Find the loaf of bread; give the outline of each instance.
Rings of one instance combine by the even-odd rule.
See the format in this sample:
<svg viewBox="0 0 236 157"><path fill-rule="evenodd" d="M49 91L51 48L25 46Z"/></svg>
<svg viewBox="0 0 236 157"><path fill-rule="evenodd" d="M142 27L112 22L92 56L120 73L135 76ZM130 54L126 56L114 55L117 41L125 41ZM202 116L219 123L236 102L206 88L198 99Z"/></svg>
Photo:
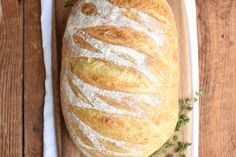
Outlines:
<svg viewBox="0 0 236 157"><path fill-rule="evenodd" d="M61 80L61 96L63 113L67 128L71 137L80 150L88 157L147 157L163 145L173 133L177 122L179 109L178 104L179 71L178 50L178 43L176 26L173 14L171 9L165 0L80 0L73 8L67 23L63 41Z"/></svg>

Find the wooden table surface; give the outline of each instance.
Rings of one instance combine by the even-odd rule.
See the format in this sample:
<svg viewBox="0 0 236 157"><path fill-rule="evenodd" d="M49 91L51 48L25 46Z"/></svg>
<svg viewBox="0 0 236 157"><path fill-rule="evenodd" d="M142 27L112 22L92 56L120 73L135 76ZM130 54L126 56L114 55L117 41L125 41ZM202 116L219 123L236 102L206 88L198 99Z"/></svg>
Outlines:
<svg viewBox="0 0 236 157"><path fill-rule="evenodd" d="M0 157L42 157L43 153L43 120L44 88L45 72L43 60L42 42L40 22L40 0L0 0ZM197 9L199 44L199 52L200 74L201 89L205 91L206 95L200 101L200 146L199 144L200 157L236 157L236 49L236 0L196 0L197 5Z"/></svg>

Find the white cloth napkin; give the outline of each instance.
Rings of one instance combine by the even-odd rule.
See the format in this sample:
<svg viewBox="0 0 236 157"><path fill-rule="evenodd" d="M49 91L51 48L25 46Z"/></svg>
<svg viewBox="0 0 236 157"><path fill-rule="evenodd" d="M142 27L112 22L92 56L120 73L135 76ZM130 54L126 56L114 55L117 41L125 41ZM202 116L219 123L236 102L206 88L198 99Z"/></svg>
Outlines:
<svg viewBox="0 0 236 157"><path fill-rule="evenodd" d="M46 73L46 82L45 80L46 91L44 109L44 157L57 157L56 139L55 128L55 123L53 109L53 101L52 86L51 55L52 47L51 49L52 40L51 42L52 36L52 22L53 0L41 0L41 11L42 15L41 16L42 34L43 44L44 58ZM199 80L198 57L198 49L197 30L196 15L196 11L195 0L184 0L187 17L188 26L189 32L190 46L191 60L192 82L192 86L193 96L199 89ZM193 130L192 157L198 157L198 152L199 118L199 104L195 104L193 111Z"/></svg>
<svg viewBox="0 0 236 157"><path fill-rule="evenodd" d="M45 88L46 91L44 105L44 126L43 135L44 153L43 151L44 157L57 157L57 151L56 138L55 129L54 110L53 103L52 82L52 66L51 61L52 49L51 44L52 46L52 18L53 4L53 0L41 0L41 18L42 38L43 42L44 60L46 73Z"/></svg>
<svg viewBox="0 0 236 157"><path fill-rule="evenodd" d="M196 7L195 0L184 0L185 8L186 12L189 36L189 40L191 67L192 88L192 96L194 96L196 92L200 91L199 90L199 72L198 53L198 41L197 28L197 24ZM194 106L193 105L192 123L193 127L192 132L192 157L198 157L199 133L199 102L196 102Z"/></svg>

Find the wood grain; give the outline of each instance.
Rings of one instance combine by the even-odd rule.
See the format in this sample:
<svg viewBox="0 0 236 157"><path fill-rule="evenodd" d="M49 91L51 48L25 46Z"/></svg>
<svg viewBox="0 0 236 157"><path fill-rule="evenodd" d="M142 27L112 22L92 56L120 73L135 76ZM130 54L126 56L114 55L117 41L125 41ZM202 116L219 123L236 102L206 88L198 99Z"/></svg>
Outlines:
<svg viewBox="0 0 236 157"><path fill-rule="evenodd" d="M188 42L188 38L186 24L186 19L183 6L183 0L168 0L173 9L175 14L179 32L180 40L181 41L179 45L180 50L181 65L180 98L186 98L191 97L191 87L190 68L189 51ZM59 103L55 104L56 112L57 119L60 119L60 121L57 120L57 139L59 150L60 157L81 157L83 156L75 145L70 138L63 119L60 108ZM61 58L60 60L61 52L61 43L67 20L70 8L64 8L64 0L56 0L55 11L56 35L56 39L54 39L53 43L57 43L57 53L55 49L53 54L58 54L59 59L56 60L60 64ZM185 141L191 141L191 125L187 126L181 133L180 138ZM55 65L54 64L53 69L55 69L59 66ZM54 97L58 102L59 97ZM192 152L188 151L187 154L188 155Z"/></svg>
<svg viewBox="0 0 236 157"><path fill-rule="evenodd" d="M2 9L3 16L0 22L0 157L22 157L23 151L23 132L22 128L23 124L22 118L23 114L22 105L23 105L22 101L23 99L22 95L23 71L23 64L22 60L23 56L23 39L22 41L23 34L21 10L22 5L16 0L1 1L2 5Z"/></svg>
<svg viewBox="0 0 236 157"><path fill-rule="evenodd" d="M235 157L236 151L236 95L235 97L236 91L236 0L197 0L198 12L199 51L200 55L199 57L200 65L200 73L201 87L206 93L205 97L201 99L200 120L200 157Z"/></svg>
<svg viewBox="0 0 236 157"><path fill-rule="evenodd" d="M61 56L62 44L62 40L61 40L63 36L66 25L66 24L71 7L65 7L64 4L65 0L55 0L55 21L56 33L56 37L58 40L56 41L57 43L58 56ZM61 57L58 57L58 63L59 63L61 63ZM59 64L58 66L59 70L61 65Z"/></svg>
<svg viewBox="0 0 236 157"><path fill-rule="evenodd" d="M66 128L62 114L61 109L60 103L54 104L55 106L55 112L56 118L61 120L60 121L56 120L57 141L59 156L60 157L78 157L82 156L82 155L69 136L68 132ZM53 53L55 57L57 54L57 63L59 64L53 64L53 69L56 69L57 66L57 70L52 70L55 72L61 73L60 72L61 54L62 40L68 16L71 8L69 7L64 7L64 0L56 0L55 3L55 27L53 27L57 30L55 31L56 35L54 39L53 43L56 43L57 50L54 49ZM54 96L54 100L55 98L57 102L60 102L60 97ZM54 93L57 93L58 89L54 89ZM54 88L60 88L55 85ZM53 62L56 63L55 59ZM57 79L54 77L53 75L54 79Z"/></svg>
<svg viewBox="0 0 236 157"><path fill-rule="evenodd" d="M57 84L54 84L53 88L54 94L54 101L58 102L54 104L55 108L56 124L57 144L58 148L58 156L61 157L81 157L83 156L78 149L69 136L68 132L66 128L60 105L60 97L58 97L59 93L59 88ZM66 24L71 7L64 7L64 0L55 0L55 14L54 19L55 17L54 26L54 34L53 41L52 43L56 45L56 49L54 45L53 56L53 64L52 68L54 73L53 76L53 80L55 80L59 83L60 69L61 57L62 39L66 25ZM56 75L57 72L59 75Z"/></svg>
<svg viewBox="0 0 236 157"><path fill-rule="evenodd" d="M35 0L32 4L32 0L24 0L24 61L24 157L43 157L43 111L45 91L44 86L45 76L43 54L42 45L40 15L40 0Z"/></svg>

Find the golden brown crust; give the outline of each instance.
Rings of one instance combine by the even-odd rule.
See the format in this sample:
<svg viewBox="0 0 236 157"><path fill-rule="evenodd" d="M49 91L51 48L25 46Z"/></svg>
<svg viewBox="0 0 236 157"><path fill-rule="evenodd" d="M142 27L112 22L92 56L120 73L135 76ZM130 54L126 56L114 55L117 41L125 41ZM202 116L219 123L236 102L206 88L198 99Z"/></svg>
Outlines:
<svg viewBox="0 0 236 157"><path fill-rule="evenodd" d="M101 40L108 43L127 47L132 48L138 51L151 56L157 56L158 45L151 39L147 35L143 33L130 28L124 27L104 26L97 26L95 27L91 27L84 29L84 32L88 33L90 36L99 40Z"/></svg>
<svg viewBox="0 0 236 157"><path fill-rule="evenodd" d="M141 24L144 24L144 22L138 14L130 11L131 10L127 10L124 14L124 16L125 16L131 19L132 20L133 20Z"/></svg>
<svg viewBox="0 0 236 157"><path fill-rule="evenodd" d="M96 6L92 3L85 3L81 5L81 9L83 14L90 16L96 15L98 11L97 12Z"/></svg>
<svg viewBox="0 0 236 157"><path fill-rule="evenodd" d="M75 34L74 33L73 40L76 44L79 44L81 48L90 50L96 52L99 50L95 48L83 39L79 36Z"/></svg>
<svg viewBox="0 0 236 157"><path fill-rule="evenodd" d="M109 90L113 90L129 92L134 93L153 93L155 89L152 86L151 82L146 78L134 69L131 68L118 66L109 62L102 60L90 58L85 58L81 57L75 59L71 58L71 69L74 74L85 82L95 86L99 88L101 88Z"/></svg>
<svg viewBox="0 0 236 157"><path fill-rule="evenodd" d="M80 109L76 107L71 106L71 112L72 112L82 121L92 128L92 129L101 134L116 140L121 140L136 144L147 144L151 141L155 139L157 140L158 137L161 136L160 132L155 128L153 124L144 119L138 118L129 117L113 115L91 109ZM130 131L133 130L135 131Z"/></svg>
<svg viewBox="0 0 236 157"><path fill-rule="evenodd" d="M101 144L107 149L115 152L125 153L128 151L124 149L117 146L116 145L115 143L104 141L101 140Z"/></svg>
<svg viewBox="0 0 236 157"><path fill-rule="evenodd" d="M168 24L173 24L173 18L172 13L169 6L168 6L166 1L164 0L128 0L107 0L110 2L121 7L127 8L128 9L133 8L138 9L144 12L157 19Z"/></svg>
<svg viewBox="0 0 236 157"><path fill-rule="evenodd" d="M71 80L72 79L68 79L68 84L72 90L75 95L83 101L84 101L84 102L89 104L89 101L88 100L80 90Z"/></svg>
<svg viewBox="0 0 236 157"><path fill-rule="evenodd" d="M178 46L177 33L174 19L170 8L165 0L80 0L72 10L72 14L68 21L63 43L61 81L61 90L62 108L65 121L71 137L74 141L88 157L147 157L160 147L170 137L174 130L178 117L178 87L179 79Z"/></svg>
<svg viewBox="0 0 236 157"><path fill-rule="evenodd" d="M98 95L99 98L108 104L114 106L114 107L126 110L131 110L130 106L123 102L119 102L111 98L106 97L101 95Z"/></svg>
<svg viewBox="0 0 236 157"><path fill-rule="evenodd" d="M93 147L93 144L87 136L82 132L78 126L74 123L75 124L72 124L73 129L75 130L76 136L78 136L81 141L82 141L87 145Z"/></svg>

